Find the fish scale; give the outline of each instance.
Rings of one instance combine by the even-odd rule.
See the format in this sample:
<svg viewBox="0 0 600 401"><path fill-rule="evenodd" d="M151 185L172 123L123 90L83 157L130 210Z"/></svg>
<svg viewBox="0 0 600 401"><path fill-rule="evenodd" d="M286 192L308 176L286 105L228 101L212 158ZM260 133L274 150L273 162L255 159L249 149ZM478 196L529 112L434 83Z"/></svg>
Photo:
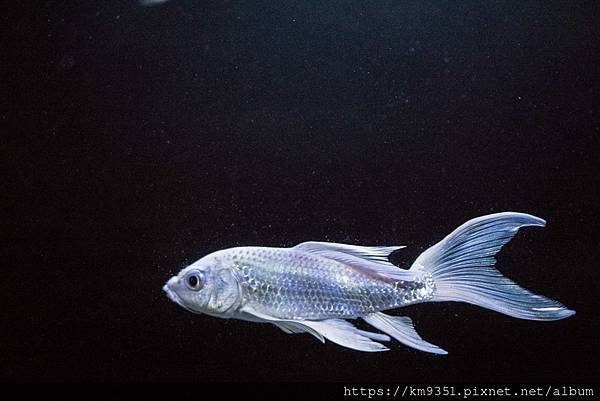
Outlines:
<svg viewBox="0 0 600 401"><path fill-rule="evenodd" d="M308 319L351 318L377 311L393 308L426 299L432 291L432 284L425 280L407 281L390 281L379 280L336 261L290 249L270 249L249 247L229 254L227 258L237 272L243 290L244 302L267 314L284 319Z"/></svg>

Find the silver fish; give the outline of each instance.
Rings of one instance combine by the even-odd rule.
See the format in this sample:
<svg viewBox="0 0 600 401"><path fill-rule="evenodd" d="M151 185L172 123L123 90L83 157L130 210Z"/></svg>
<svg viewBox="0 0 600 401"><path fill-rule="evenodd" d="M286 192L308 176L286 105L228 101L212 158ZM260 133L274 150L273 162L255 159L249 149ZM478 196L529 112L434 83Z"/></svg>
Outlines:
<svg viewBox="0 0 600 401"><path fill-rule="evenodd" d="M417 303L451 301L466 302L518 318L533 320L560 320L576 313L558 302L530 292L504 276L494 268L496 254L523 226L545 226L544 220L529 214L506 212L484 216L470 220L421 254L407 271L388 262L388 255L404 246L361 246L323 242L305 242L290 248L241 247L219 250L200 259L169 279L163 289L170 299L189 311L217 317L271 323L288 333L310 333L322 341L328 340L351 349L372 352L389 350L380 341L389 341L391 337L408 346L431 353L446 354L445 350L422 339L408 317L386 315L383 311ZM359 318L385 334L360 330L347 321Z"/></svg>

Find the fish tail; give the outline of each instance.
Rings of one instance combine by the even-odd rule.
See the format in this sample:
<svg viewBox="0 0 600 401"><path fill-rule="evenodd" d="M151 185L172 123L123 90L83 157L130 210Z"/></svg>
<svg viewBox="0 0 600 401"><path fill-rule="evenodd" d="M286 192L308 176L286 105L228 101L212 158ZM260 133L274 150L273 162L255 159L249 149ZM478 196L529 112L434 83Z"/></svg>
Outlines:
<svg viewBox="0 0 600 401"><path fill-rule="evenodd" d="M430 273L435 287L432 301L456 301L470 303L518 318L532 320L559 320L573 315L576 311L570 310L560 303L540 295L536 295L521 287L494 268L495 260L494 256L517 232L520 227L529 226L546 226L543 219L523 213L506 212L484 216L470 220L456 229L444 239L422 253L412 265L411 271L424 271Z"/></svg>

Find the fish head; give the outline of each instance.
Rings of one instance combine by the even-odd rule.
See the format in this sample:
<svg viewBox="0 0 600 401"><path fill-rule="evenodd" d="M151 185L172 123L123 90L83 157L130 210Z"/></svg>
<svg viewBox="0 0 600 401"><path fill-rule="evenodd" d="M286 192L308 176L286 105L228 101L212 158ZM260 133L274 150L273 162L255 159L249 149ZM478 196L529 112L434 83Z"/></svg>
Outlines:
<svg viewBox="0 0 600 401"><path fill-rule="evenodd" d="M220 263L219 259L208 255L182 270L175 276L171 277L163 287L163 289L171 300L187 310L196 313L202 313L219 317L227 317L235 311L241 302L241 293L238 281L231 270Z"/></svg>

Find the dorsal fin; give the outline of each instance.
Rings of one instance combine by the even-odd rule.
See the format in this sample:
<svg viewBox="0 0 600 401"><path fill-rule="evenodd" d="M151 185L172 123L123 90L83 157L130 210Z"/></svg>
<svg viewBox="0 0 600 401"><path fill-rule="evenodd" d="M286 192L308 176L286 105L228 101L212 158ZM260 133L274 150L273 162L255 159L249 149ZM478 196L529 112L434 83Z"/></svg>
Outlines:
<svg viewBox="0 0 600 401"><path fill-rule="evenodd" d="M345 264L369 274L376 274L383 277L395 280L399 280L410 281L414 280L414 273L401 269L389 262L388 255L392 252L399 249L404 248L404 246L361 246L345 244L324 242L311 242L300 243L291 249L319 255Z"/></svg>
<svg viewBox="0 0 600 401"><path fill-rule="evenodd" d="M388 259L389 254L399 249L405 248L405 246L362 246L338 243L322 242L309 241L298 244L293 248L312 253L320 253L330 251L340 252L358 257L364 259L381 263L392 265Z"/></svg>

